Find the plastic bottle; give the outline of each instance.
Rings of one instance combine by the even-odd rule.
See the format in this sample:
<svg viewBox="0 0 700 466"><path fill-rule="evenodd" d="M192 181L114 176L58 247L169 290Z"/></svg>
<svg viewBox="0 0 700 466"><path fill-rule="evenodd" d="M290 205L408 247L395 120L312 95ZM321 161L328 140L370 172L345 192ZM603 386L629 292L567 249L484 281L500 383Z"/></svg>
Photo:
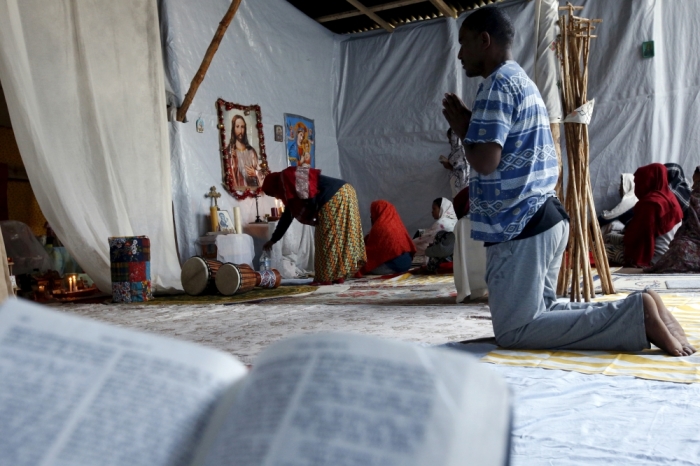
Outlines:
<svg viewBox="0 0 700 466"><path fill-rule="evenodd" d="M260 271L272 270L271 269L271 260L270 253L267 251L263 251L263 252L260 257L259 262Z"/></svg>

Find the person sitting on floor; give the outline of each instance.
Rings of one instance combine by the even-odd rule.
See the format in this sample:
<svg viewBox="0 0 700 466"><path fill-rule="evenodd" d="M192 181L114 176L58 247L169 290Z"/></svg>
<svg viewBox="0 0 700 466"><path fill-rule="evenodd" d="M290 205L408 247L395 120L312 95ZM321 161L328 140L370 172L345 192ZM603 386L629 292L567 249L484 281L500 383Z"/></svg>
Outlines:
<svg viewBox="0 0 700 466"><path fill-rule="evenodd" d="M624 243L623 232L626 225L632 219L634 206L639 201L634 193L634 175L630 173L623 173L621 176L621 182L619 190L621 197L620 203L610 211L604 210L602 214L598 216L598 220L604 240L604 244L610 264L624 265Z"/></svg>
<svg viewBox="0 0 700 466"><path fill-rule="evenodd" d="M675 163L668 163L664 164L667 170L667 177L669 188L673 193L677 199L684 216L689 206L691 193L691 185L685 177L684 172L681 166Z"/></svg>
<svg viewBox="0 0 700 466"><path fill-rule="evenodd" d="M432 215L436 222L427 230L417 232L418 237L414 236L413 242L416 248L416 254L421 256L425 255L425 250L434 240L436 234L440 231L445 231L452 232L457 222L457 217L454 210L452 202L445 198L438 198L433 201L432 208Z"/></svg>
<svg viewBox="0 0 700 466"><path fill-rule="evenodd" d="M452 232L443 231L437 233L433 242L426 249L425 255L428 259L426 267L428 273L437 273L441 270L448 272L453 272L453 256L455 245L455 234Z"/></svg>
<svg viewBox="0 0 700 466"><path fill-rule="evenodd" d="M620 202L611 210L604 210L602 214L597 217L603 234L607 234L611 231L620 231L624 229L624 225L632 218L633 212L633 207L637 204L638 200L634 192L635 187L634 182L634 175L631 173L622 173L619 191L621 198Z"/></svg>
<svg viewBox="0 0 700 466"><path fill-rule="evenodd" d="M656 263L668 249L670 243L682 222L683 214L676 197L669 188L667 178L667 168L658 162L638 168L635 174L635 194L639 200L634 209L634 214L631 220L626 226L624 234L624 251L625 263L631 265L639 267L646 267Z"/></svg>
<svg viewBox="0 0 700 466"><path fill-rule="evenodd" d="M398 213L392 204L384 200L376 200L371 203L370 214L372 225L370 232L365 238L365 246L367 253L367 262L360 271L360 275L364 274L385 275L407 272L410 268L416 249Z"/></svg>
<svg viewBox="0 0 700 466"><path fill-rule="evenodd" d="M266 174L262 188L265 194L281 200L286 207L270 240L263 245L264 250L270 251L273 244L280 240L291 224L293 218L304 224L315 226L314 238L315 248L314 266L315 272L315 284L326 285L333 283L342 283L366 263L366 256L356 192L352 186L344 181L322 175L320 170L306 167L289 167L280 172Z"/></svg>
<svg viewBox="0 0 700 466"><path fill-rule="evenodd" d="M693 172L693 183L692 190L689 200L689 205L681 226L677 231L666 252L653 266L644 269L644 273L700 273L700 165Z"/></svg>
<svg viewBox="0 0 700 466"><path fill-rule="evenodd" d="M563 255L569 238L569 218L554 193L559 169L546 107L535 84L512 58L511 49L515 30L511 20L499 7L481 7L464 19L458 37L460 47L458 56L467 77L483 77L471 112L457 95L448 92L443 101L443 114L452 128L464 141L465 153L471 167L470 184L472 238L486 242L486 280L489 293L488 301L496 342L505 348L639 351L649 347L650 341L672 356L689 356L695 352L680 325L653 290L633 293L623 300L608 302L557 302L556 286Z"/></svg>

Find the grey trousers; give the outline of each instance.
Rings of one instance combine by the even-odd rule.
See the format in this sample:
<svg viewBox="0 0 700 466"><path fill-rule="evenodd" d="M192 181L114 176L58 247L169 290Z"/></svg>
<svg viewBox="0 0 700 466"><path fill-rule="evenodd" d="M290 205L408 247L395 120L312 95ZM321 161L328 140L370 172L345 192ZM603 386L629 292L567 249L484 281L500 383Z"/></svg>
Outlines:
<svg viewBox="0 0 700 466"><path fill-rule="evenodd" d="M499 345L506 348L529 349L570 349L624 351L638 351L649 347L645 332L642 293L634 293L623 300L603 303L556 303L556 285L563 254L567 243L569 232L569 221L563 221L548 230L534 237L497 244L487 247L486 280L489 292L489 302L495 336Z"/></svg>

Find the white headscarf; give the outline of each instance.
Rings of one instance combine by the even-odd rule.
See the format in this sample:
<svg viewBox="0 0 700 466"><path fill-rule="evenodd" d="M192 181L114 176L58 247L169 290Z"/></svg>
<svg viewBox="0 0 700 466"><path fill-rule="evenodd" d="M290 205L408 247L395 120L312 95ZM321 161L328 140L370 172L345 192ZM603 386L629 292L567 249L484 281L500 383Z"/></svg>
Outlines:
<svg viewBox="0 0 700 466"><path fill-rule="evenodd" d="M452 232L458 220L455 212L453 207L453 203L446 198L442 198L440 209L440 216L436 223L442 226L441 230L442 229Z"/></svg>
<svg viewBox="0 0 700 466"><path fill-rule="evenodd" d="M623 173L621 176L621 183L623 192L623 196L620 203L610 211L604 210L601 216L606 220L615 219L632 208L638 201L638 200L634 193L635 184L634 181L634 175L630 173Z"/></svg>
<svg viewBox="0 0 700 466"><path fill-rule="evenodd" d="M452 232L458 220L451 201L445 198L441 198L440 210L439 217L433 225L429 229L425 230L421 236L413 240L417 250L417 255L424 255L426 247L433 242L435 235L440 231Z"/></svg>

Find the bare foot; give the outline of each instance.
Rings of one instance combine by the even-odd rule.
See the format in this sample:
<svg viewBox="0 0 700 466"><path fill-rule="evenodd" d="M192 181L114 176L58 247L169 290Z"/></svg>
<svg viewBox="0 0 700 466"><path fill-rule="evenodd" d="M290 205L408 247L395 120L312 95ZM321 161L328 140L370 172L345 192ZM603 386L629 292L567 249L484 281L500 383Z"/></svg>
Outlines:
<svg viewBox="0 0 700 466"><path fill-rule="evenodd" d="M644 319L646 334L648 338L652 343L672 356L684 356L683 347L679 341L670 332L666 325L661 318L655 300L649 294L645 293L642 296L644 307Z"/></svg>
<svg viewBox="0 0 700 466"><path fill-rule="evenodd" d="M666 307L658 293L652 290L647 290L646 293L650 295L655 301L659 315L671 334L678 340L682 347L683 356L689 356L696 352L696 349L690 344L682 327L670 311Z"/></svg>

